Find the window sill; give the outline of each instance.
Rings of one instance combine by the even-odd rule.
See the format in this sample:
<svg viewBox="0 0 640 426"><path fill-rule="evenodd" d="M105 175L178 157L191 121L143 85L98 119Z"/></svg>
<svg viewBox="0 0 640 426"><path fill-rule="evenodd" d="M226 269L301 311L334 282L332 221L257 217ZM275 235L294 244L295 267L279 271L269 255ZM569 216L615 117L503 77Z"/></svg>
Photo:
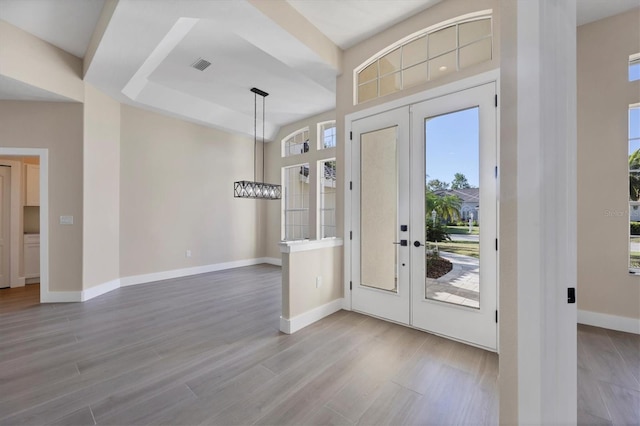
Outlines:
<svg viewBox="0 0 640 426"><path fill-rule="evenodd" d="M334 247L338 247L343 245L343 239L339 238L327 238L320 240L310 240L288 241L284 241L279 244L280 249L281 253L289 253L315 250Z"/></svg>

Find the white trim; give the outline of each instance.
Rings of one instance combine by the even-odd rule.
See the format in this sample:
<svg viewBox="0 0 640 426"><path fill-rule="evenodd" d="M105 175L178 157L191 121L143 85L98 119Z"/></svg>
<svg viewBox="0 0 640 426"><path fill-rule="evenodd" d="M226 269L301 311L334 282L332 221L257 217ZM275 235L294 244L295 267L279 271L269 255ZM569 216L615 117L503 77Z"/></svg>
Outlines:
<svg viewBox="0 0 640 426"><path fill-rule="evenodd" d="M79 292L71 291L51 292L41 295L41 303L82 302L87 301L122 287L153 282L199 274L265 263L274 265L281 266L281 259L264 257L262 258L257 258L209 265L144 274L115 279Z"/></svg>
<svg viewBox="0 0 640 426"><path fill-rule="evenodd" d="M263 262L264 263L276 266L282 266L282 260L281 258L265 257L266 258L262 258Z"/></svg>
<svg viewBox="0 0 640 426"><path fill-rule="evenodd" d="M341 238L326 238L321 240L311 240L289 241L280 242L279 245L281 253L291 253L298 252L315 250L319 249L343 246L344 242Z"/></svg>
<svg viewBox="0 0 640 426"><path fill-rule="evenodd" d="M109 292L117 289L121 287L120 283L120 279L115 279L105 283L86 289L81 292L81 301L86 301L94 298Z"/></svg>
<svg viewBox="0 0 640 426"><path fill-rule="evenodd" d="M267 263L266 258L255 258L251 259L199 266L187 268L164 271L125 277L120 278L120 284L122 287L159 281L176 278L235 268L260 264Z"/></svg>
<svg viewBox="0 0 640 426"><path fill-rule="evenodd" d="M54 291L52 292L41 293L41 303L59 303L82 302L82 291Z"/></svg>
<svg viewBox="0 0 640 426"><path fill-rule="evenodd" d="M613 315L590 311L578 310L578 323L581 324L587 325L636 334L640 334L640 319L636 318L632 318Z"/></svg>
<svg viewBox="0 0 640 426"><path fill-rule="evenodd" d="M351 123L356 120L388 111L394 109L407 106L447 95L489 83L499 82L500 69L496 68L491 70L443 85L428 89L424 91L398 99L382 104L363 109L349 114L345 116L345 140L349 142L349 134Z"/></svg>
<svg viewBox="0 0 640 426"><path fill-rule="evenodd" d="M20 218L22 214L22 197L21 193L22 185L22 165L21 161L13 160L0 160L0 164L10 166L10 177L11 181L10 186L10 231L9 236L10 244L10 269L9 273L10 284L10 288L21 287L25 285L25 278L19 276L19 270L20 260L23 256L21 255L22 239L22 228Z"/></svg>
<svg viewBox="0 0 640 426"><path fill-rule="evenodd" d="M301 314L289 319L280 316L280 331L287 334L292 334L301 329L330 315L342 309L344 300L343 298L340 298Z"/></svg>

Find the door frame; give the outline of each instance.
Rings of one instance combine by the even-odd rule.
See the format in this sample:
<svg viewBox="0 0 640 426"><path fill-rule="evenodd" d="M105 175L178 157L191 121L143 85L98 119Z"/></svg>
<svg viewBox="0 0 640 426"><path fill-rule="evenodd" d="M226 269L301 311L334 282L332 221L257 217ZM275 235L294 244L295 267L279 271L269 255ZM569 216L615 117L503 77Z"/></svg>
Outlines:
<svg viewBox="0 0 640 426"><path fill-rule="evenodd" d="M48 158L49 150L41 148L14 148L0 147L0 156L13 156L22 157L26 156L39 157L40 167L40 274L40 302L43 303L56 301L49 289L49 193L48 189L49 183L48 174L49 163ZM22 207L21 194L18 188L18 208ZM12 230L12 238L16 231L17 233L16 241L19 241L20 234L20 230L16 228L18 230ZM12 189L12 209L13 207L14 195ZM24 277L20 277L21 282L24 286ZM14 175L12 170L12 186ZM13 267L12 269L12 278L13 276Z"/></svg>
<svg viewBox="0 0 640 426"><path fill-rule="evenodd" d="M11 185L10 194L11 199L9 219L10 223L9 243L10 249L10 267L9 271L10 279L10 288L19 287L24 286L25 282L24 277L19 277L19 264L21 243L20 234L20 213L21 203L20 184L22 176L21 162L14 160L0 159L0 165L10 166Z"/></svg>
<svg viewBox="0 0 640 426"><path fill-rule="evenodd" d="M352 160L350 135L352 122L364 118L395 109L426 101L486 84L495 82L496 92L500 98L500 69L495 69L466 78L385 103L345 115L344 128L344 139L345 143L344 156L344 212L343 216L345 236L352 228L352 192L349 185L353 180L353 176L351 164ZM343 250L344 274L344 286L343 291L344 297L343 310L352 310L351 278L352 274L352 243L349 238L345 238ZM500 110L499 107L496 111L496 130L497 158L500 158L500 135L498 129L500 129ZM499 307L500 289L500 259L498 255L497 262L496 302ZM497 326L497 347L496 352L500 353L500 322ZM499 208L498 204L497 215L498 224L500 219ZM499 203L500 193L498 188L497 198Z"/></svg>

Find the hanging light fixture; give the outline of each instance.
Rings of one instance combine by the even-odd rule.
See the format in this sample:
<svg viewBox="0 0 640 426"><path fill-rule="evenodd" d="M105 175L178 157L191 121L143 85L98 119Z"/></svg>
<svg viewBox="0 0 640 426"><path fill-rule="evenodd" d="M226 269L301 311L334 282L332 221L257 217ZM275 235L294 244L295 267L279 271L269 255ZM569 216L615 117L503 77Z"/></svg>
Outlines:
<svg viewBox="0 0 640 426"><path fill-rule="evenodd" d="M234 198L262 199L275 200L281 199L281 185L271 184L264 182L264 154L265 102L265 97L268 96L268 93L256 88L250 89L254 94L254 181L238 181L234 182ZM262 96L262 141L263 145L262 154L262 182L256 182L256 156L257 134L257 96Z"/></svg>

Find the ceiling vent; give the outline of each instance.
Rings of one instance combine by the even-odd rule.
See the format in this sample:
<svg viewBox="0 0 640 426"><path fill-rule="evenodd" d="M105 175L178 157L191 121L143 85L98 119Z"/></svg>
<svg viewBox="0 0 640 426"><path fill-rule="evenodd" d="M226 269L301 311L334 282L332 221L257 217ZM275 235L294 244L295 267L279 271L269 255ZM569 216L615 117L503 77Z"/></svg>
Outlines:
<svg viewBox="0 0 640 426"><path fill-rule="evenodd" d="M200 58L192 64L191 67L201 71L203 71L211 65L211 62L201 58Z"/></svg>

